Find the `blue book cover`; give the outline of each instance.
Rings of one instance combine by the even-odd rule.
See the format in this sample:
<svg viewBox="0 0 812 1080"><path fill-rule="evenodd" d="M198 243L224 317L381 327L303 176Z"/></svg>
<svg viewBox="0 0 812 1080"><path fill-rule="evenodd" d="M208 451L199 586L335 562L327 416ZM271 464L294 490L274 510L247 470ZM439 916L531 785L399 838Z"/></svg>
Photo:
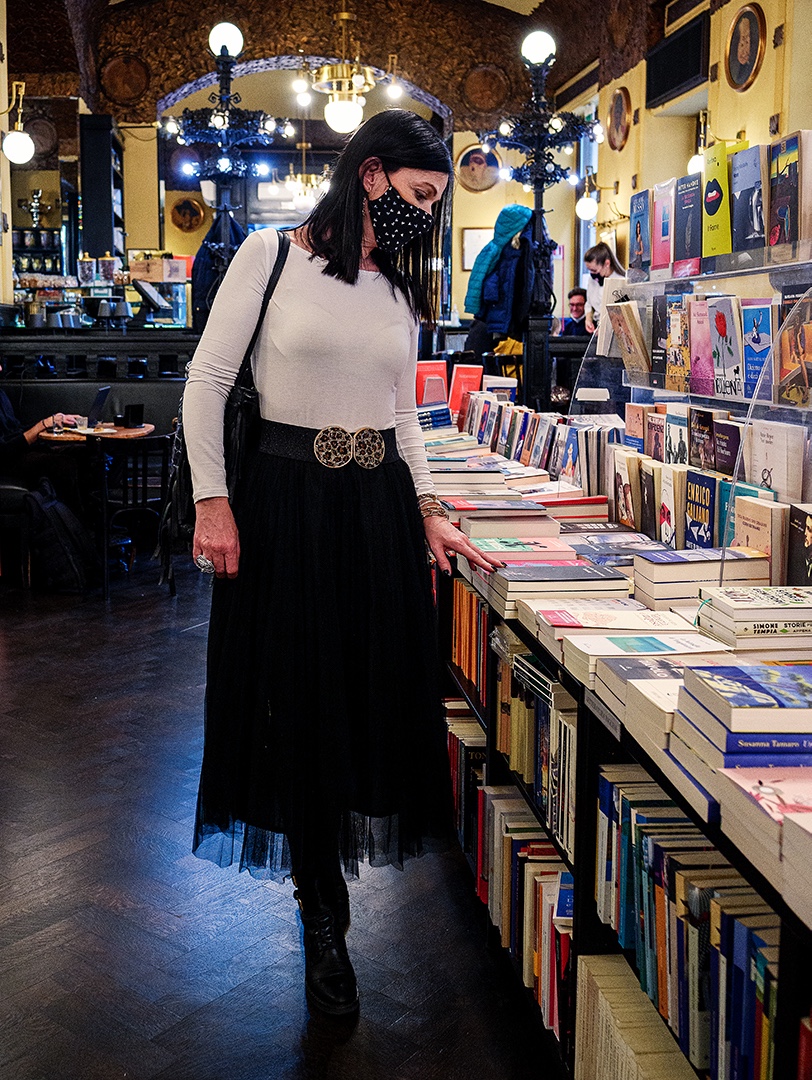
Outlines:
<svg viewBox="0 0 812 1080"><path fill-rule="evenodd" d="M638 557L652 563L661 564L680 564L697 563L705 561L720 561L722 557L722 549L718 548L700 549L649 551L640 552ZM727 548L724 556L726 561L750 559L754 557L744 550L733 548Z"/></svg>
<svg viewBox="0 0 812 1080"><path fill-rule="evenodd" d="M731 752L714 747L717 752L712 754L713 759L706 762L715 769L724 768L772 767L778 768L812 766L812 737L799 736L794 741L808 742L809 750L785 750L780 747L772 750L768 749L758 752L749 748L745 751ZM700 745L704 734L698 731L687 716L679 714L697 733L697 741ZM697 755L706 761L706 751L704 747ZM779 744L784 741L773 736L768 741ZM752 734L748 739L753 740Z"/></svg>
<svg viewBox="0 0 812 1080"><path fill-rule="evenodd" d="M685 542L686 549L706 549L713 548L715 535L718 476L690 468L686 475L686 509Z"/></svg>
<svg viewBox="0 0 812 1080"><path fill-rule="evenodd" d="M686 669L686 684L690 690L694 679L732 709L812 709L812 671L808 665L797 665L775 666L763 664L755 664L745 667L729 666L699 667Z"/></svg>
<svg viewBox="0 0 812 1080"><path fill-rule="evenodd" d="M701 174L693 174L677 179L675 197L674 255L673 274L675 278L692 276L699 273L701 269L702 239L702 181Z"/></svg>
<svg viewBox="0 0 812 1080"><path fill-rule="evenodd" d="M573 876L570 872L562 871L559 875L558 889L553 919L572 920L574 913L574 881Z"/></svg>
<svg viewBox="0 0 812 1080"><path fill-rule="evenodd" d="M772 366L767 362L772 344L772 303L770 299L743 299L741 303L743 323L744 373L745 398L749 400L755 396L763 368L764 372L759 391L759 400L772 401Z"/></svg>
<svg viewBox="0 0 812 1080"><path fill-rule="evenodd" d="M562 455L559 479L577 486L581 485L581 468L579 459L578 428L572 427L568 432Z"/></svg>
<svg viewBox="0 0 812 1080"><path fill-rule="evenodd" d="M629 268L647 276L650 268L651 258L651 193L648 189L632 194L630 202L630 215L629 234L630 238L629 253ZM642 280L638 275L637 280Z"/></svg>

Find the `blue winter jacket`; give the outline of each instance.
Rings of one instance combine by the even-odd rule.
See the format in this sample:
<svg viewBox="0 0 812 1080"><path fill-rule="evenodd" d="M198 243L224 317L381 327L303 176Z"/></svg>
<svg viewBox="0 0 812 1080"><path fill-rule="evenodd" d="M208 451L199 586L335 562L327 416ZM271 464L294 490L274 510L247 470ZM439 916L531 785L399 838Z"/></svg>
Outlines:
<svg viewBox="0 0 812 1080"><path fill-rule="evenodd" d="M482 290L485 279L495 268L503 251L513 237L523 230L532 216L532 209L518 204L512 204L503 208L497 218L494 228L494 238L477 256L471 274L465 300L465 311L473 315L479 313L483 303Z"/></svg>

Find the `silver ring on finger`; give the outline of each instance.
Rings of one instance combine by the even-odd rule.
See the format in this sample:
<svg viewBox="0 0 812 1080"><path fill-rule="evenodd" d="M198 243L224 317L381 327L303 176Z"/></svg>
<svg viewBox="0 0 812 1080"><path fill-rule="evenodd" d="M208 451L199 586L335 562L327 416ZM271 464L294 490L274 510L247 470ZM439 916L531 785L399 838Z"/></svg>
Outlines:
<svg viewBox="0 0 812 1080"><path fill-rule="evenodd" d="M203 573L210 574L215 572L215 564L208 558L201 554L195 558L195 564Z"/></svg>

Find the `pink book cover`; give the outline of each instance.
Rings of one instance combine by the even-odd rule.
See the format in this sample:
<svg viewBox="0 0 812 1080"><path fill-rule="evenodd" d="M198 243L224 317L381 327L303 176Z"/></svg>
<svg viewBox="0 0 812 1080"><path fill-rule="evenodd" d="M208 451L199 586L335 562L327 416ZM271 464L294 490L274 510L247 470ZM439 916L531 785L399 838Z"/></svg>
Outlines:
<svg viewBox="0 0 812 1080"><path fill-rule="evenodd" d="M449 408L453 418L459 412L464 391L478 391L481 384L483 369L482 365L464 365L458 364L453 367L449 397Z"/></svg>
<svg viewBox="0 0 812 1080"><path fill-rule="evenodd" d="M737 785L776 822L782 822L786 813L812 813L812 767L798 767L725 768L718 770Z"/></svg>
<svg viewBox="0 0 812 1080"><path fill-rule="evenodd" d="M674 203L676 180L672 180L653 186L653 215L651 257L651 270L669 268L673 260L674 236Z"/></svg>
<svg viewBox="0 0 812 1080"><path fill-rule="evenodd" d="M712 396L714 392L714 363L712 351L707 300L690 300L689 305L689 325L691 362L690 373L690 387L691 393L704 396Z"/></svg>

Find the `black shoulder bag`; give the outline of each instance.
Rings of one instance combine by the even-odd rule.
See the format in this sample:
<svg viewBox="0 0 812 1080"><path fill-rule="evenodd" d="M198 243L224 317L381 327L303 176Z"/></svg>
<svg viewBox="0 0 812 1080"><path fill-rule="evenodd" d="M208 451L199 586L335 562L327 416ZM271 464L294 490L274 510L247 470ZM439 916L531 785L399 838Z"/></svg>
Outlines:
<svg viewBox="0 0 812 1080"><path fill-rule="evenodd" d="M281 231L278 235L278 253L263 298L257 322L244 356L235 382L229 393L224 412L224 452L228 497L232 500L243 469L247 452L257 446L260 419L258 393L254 383L251 360L253 352L269 303L285 264L290 244L289 236ZM177 549L188 550L194 533L196 517L191 472L183 424L183 401L181 397L169 465L167 500L163 511L156 554L161 563L160 584L169 583L171 595L175 594L172 554Z"/></svg>

